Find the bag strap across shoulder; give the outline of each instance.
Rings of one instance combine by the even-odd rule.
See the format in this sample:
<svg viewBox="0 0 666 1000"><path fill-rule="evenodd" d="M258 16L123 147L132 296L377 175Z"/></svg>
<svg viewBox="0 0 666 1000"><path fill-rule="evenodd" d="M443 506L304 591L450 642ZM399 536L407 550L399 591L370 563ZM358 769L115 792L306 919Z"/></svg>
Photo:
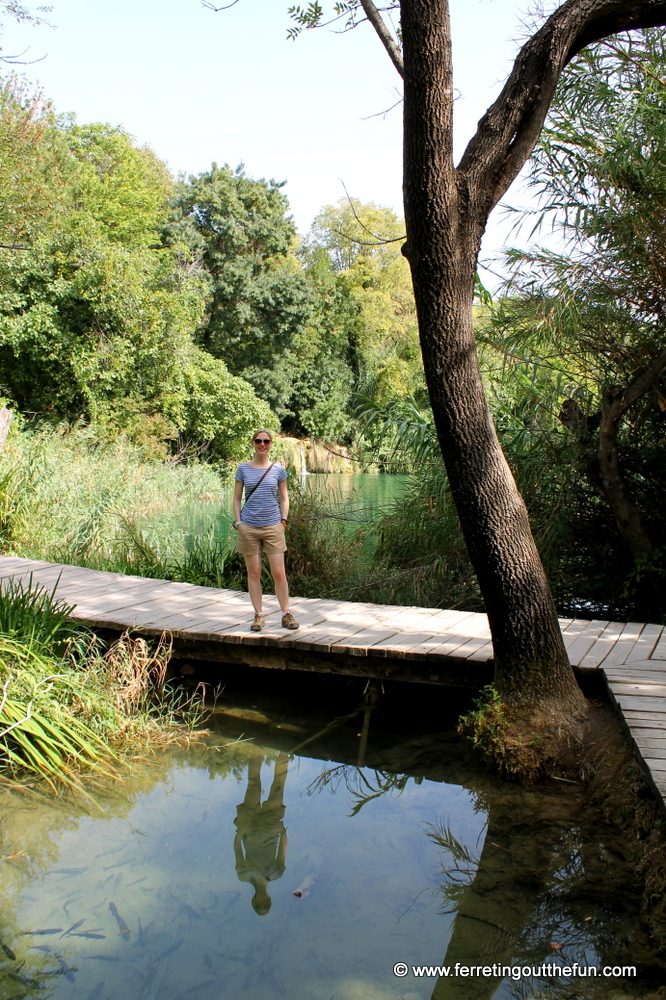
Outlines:
<svg viewBox="0 0 666 1000"><path fill-rule="evenodd" d="M244 506L241 511L241 514L244 508L253 494L258 488L276 463L274 461L263 474L258 481L254 487L252 487L250 491L246 493Z"/></svg>

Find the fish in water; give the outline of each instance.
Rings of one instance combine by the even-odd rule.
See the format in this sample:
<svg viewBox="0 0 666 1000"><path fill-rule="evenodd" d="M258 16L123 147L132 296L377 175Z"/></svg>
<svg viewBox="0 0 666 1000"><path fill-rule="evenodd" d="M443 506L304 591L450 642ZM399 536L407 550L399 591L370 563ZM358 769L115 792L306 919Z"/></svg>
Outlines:
<svg viewBox="0 0 666 1000"><path fill-rule="evenodd" d="M87 1000L99 1000L103 991L105 983L102 981L98 983L88 995Z"/></svg>
<svg viewBox="0 0 666 1000"><path fill-rule="evenodd" d="M111 902L109 904L109 909L115 918L124 940L129 941L130 933L130 929L122 917L119 913L115 903Z"/></svg>
<svg viewBox="0 0 666 1000"><path fill-rule="evenodd" d="M137 885L147 880L148 876L144 876L144 877L138 879L132 882L127 884L127 888L132 886Z"/></svg>
<svg viewBox="0 0 666 1000"><path fill-rule="evenodd" d="M293 891L292 895L298 898L305 898L309 895L311 887L315 884L315 879L311 876L307 876L301 883L297 889Z"/></svg>
<svg viewBox="0 0 666 1000"><path fill-rule="evenodd" d="M39 950L45 953L49 953L53 950L50 946L46 945L39 945L37 946L30 946L30 950Z"/></svg>
<svg viewBox="0 0 666 1000"><path fill-rule="evenodd" d="M155 959L155 963L159 962L162 959L178 950L182 945L185 940L181 938L175 942L164 951Z"/></svg>
<svg viewBox="0 0 666 1000"><path fill-rule="evenodd" d="M132 862L136 860L136 856L130 856L104 868L101 870L106 871L113 869L111 868L116 868Z"/></svg>
<svg viewBox="0 0 666 1000"><path fill-rule="evenodd" d="M146 936L150 934L156 924L154 920L145 928L142 927L140 917L139 920L139 926L138 939L134 946L135 947L139 946L144 948L145 944L145 940Z"/></svg>
<svg viewBox="0 0 666 1000"><path fill-rule="evenodd" d="M212 960L208 954L204 952L203 957L204 963L208 970L219 979L219 977L214 967Z"/></svg>
<svg viewBox="0 0 666 1000"><path fill-rule="evenodd" d="M68 908L72 903L80 900L82 895L78 894L69 898L63 905L63 909L66 915L69 917Z"/></svg>
<svg viewBox="0 0 666 1000"><path fill-rule="evenodd" d="M82 918L76 922L67 930L63 932L61 936L66 936L70 934L79 927L85 922L85 918Z"/></svg>
<svg viewBox="0 0 666 1000"><path fill-rule="evenodd" d="M97 933L89 931L80 932L72 933L71 936L80 937L90 939L105 939L106 935L101 933Z"/></svg>
<svg viewBox="0 0 666 1000"><path fill-rule="evenodd" d="M16 960L16 956L12 949L10 948L0 939L0 946L8 959L14 961Z"/></svg>
<svg viewBox="0 0 666 1000"><path fill-rule="evenodd" d="M32 931L28 931L22 932L22 935L49 935L58 933L62 933L63 929L61 928L47 928L45 929L39 929Z"/></svg>
<svg viewBox="0 0 666 1000"><path fill-rule="evenodd" d="M74 972L75 974L76 969L67 965L67 963L63 961L63 959L58 956L56 956L61 969L62 973L69 982L76 982Z"/></svg>
<svg viewBox="0 0 666 1000"><path fill-rule="evenodd" d="M240 892L234 892L231 899L225 908L224 912L226 913L231 907L233 905L240 899Z"/></svg>
<svg viewBox="0 0 666 1000"><path fill-rule="evenodd" d="M115 956L93 954L85 956L85 958L93 960L97 960L113 962L120 961L122 960L119 957Z"/></svg>
<svg viewBox="0 0 666 1000"><path fill-rule="evenodd" d="M203 989L216 983L216 979L213 979L200 983L193 987L185 991L182 995L185 996L193 993Z"/></svg>

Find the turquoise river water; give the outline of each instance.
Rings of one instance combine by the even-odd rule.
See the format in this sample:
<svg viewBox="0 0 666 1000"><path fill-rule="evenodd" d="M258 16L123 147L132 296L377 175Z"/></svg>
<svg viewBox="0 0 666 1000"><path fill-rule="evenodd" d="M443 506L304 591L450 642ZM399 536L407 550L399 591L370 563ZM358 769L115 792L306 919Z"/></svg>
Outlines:
<svg viewBox="0 0 666 1000"><path fill-rule="evenodd" d="M205 744L187 750L171 748L135 765L122 782L103 782L84 796L51 797L4 792L0 798L1 836L0 998L47 997L57 1000L279 1000L487 1000L514 997L606 998L643 995L664 979L664 970L638 920L640 890L626 861L632 851L616 830L587 808L581 787L570 785L529 790L503 784L471 763L453 727L462 705L451 692L393 687L381 697L372 722L366 762L358 767L359 723L354 719L300 753L291 751L337 716L351 712L362 696L362 684L276 672L221 673L224 688L214 708ZM562 975L575 964L598 974ZM444 966L418 974L418 966Z"/></svg>

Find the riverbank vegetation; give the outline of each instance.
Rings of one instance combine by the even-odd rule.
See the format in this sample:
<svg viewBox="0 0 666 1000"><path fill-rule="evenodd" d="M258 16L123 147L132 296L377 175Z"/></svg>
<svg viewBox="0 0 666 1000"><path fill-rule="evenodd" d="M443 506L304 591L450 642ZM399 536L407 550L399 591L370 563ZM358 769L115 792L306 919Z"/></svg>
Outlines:
<svg viewBox="0 0 666 1000"><path fill-rule="evenodd" d="M251 179L242 168L215 165L196 176L175 179L157 157L117 126L78 124L15 76L7 76L0 90L2 160L8 180L0 195L0 388L15 418L0 460L0 536L3 548L16 554L202 583L244 586L239 562L214 527L185 545L182 532L146 532L146 518L219 495L253 428L261 423L282 431L274 452L293 472L376 469L412 473L405 495L371 524L345 527L318 499L294 489L290 570L298 592L388 602L482 609L482 603L441 459L423 374L408 266L400 251L403 222L390 210L351 199L322 209L305 238L297 238L281 183ZM561 614L663 621L666 541L660 507L666 481L659 211L663 199L663 41L649 30L631 40L589 48L566 70L532 166L531 181L542 207L521 216L529 225L552 220L559 238L506 252L509 280L493 302L479 283L475 319L483 377L502 445L530 512L532 528Z"/></svg>
<svg viewBox="0 0 666 1000"><path fill-rule="evenodd" d="M0 600L0 782L26 787L38 779L48 782L53 791L80 784L83 776L119 777L119 767L172 741L189 741L191 725L201 714L164 689L170 652L169 642L164 638L151 649L144 639L126 634L107 646L91 631L70 618L72 608L54 594L27 581L5 584Z"/></svg>

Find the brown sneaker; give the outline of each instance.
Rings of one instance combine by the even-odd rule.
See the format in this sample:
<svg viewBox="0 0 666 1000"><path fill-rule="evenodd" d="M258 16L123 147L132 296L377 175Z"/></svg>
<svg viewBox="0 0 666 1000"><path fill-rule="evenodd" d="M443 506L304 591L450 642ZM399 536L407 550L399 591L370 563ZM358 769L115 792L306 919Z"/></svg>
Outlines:
<svg viewBox="0 0 666 1000"><path fill-rule="evenodd" d="M251 631L258 632L262 630L264 626L265 622L264 615L259 613L255 613L253 622L250 627Z"/></svg>
<svg viewBox="0 0 666 1000"><path fill-rule="evenodd" d="M299 628L299 625L291 613L289 611L283 615L282 620L282 627L289 629L294 630Z"/></svg>

